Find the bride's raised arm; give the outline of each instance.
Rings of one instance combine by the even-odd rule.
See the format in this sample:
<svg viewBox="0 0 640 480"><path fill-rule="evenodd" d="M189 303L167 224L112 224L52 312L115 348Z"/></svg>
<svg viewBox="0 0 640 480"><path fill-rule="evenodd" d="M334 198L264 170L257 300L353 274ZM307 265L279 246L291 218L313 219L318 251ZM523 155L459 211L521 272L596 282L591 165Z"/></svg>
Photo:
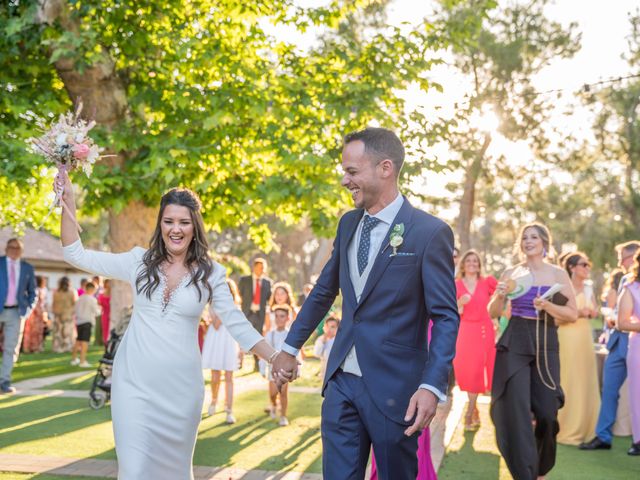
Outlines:
<svg viewBox="0 0 640 480"><path fill-rule="evenodd" d="M80 239L75 221L76 217L76 209L73 186L66 172L62 172L64 182L63 206L67 211L61 215L61 238L65 260L69 263L80 269L97 275L133 283L139 261L145 250L137 247L128 252L115 254L90 250L85 250Z"/></svg>

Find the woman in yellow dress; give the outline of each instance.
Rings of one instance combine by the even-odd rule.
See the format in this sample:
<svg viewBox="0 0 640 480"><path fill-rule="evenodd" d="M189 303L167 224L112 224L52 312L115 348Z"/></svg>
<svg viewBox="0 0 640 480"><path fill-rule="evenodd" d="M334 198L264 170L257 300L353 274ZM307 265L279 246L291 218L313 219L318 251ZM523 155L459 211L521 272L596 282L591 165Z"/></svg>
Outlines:
<svg viewBox="0 0 640 480"><path fill-rule="evenodd" d="M558 443L569 445L578 445L591 437L596 425L600 406L600 398L591 324L589 320L597 315L595 296L589 281L591 264L586 254L578 251L565 256L563 263L571 279L576 296L576 302L578 310L578 320L574 323L561 324L558 329L560 364L560 379L565 398L564 407L559 411L558 418L560 429L557 439Z"/></svg>

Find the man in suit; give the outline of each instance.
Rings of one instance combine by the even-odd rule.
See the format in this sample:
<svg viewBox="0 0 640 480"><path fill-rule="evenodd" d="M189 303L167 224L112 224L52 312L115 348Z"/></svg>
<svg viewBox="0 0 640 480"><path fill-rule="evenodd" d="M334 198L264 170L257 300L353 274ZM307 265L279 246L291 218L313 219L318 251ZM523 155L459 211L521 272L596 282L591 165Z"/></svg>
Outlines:
<svg viewBox="0 0 640 480"><path fill-rule="evenodd" d="M291 328L282 351L273 360L273 370L280 384L295 377L295 355L330 308L340 289L343 297L342 319L328 362L323 389L324 400L322 408L323 476L332 480L363 479L371 445L375 453L379 479L415 480L418 469L416 454L418 436L434 416L438 401L445 402L449 372L454 355L459 320L454 279L452 230L446 223L413 207L399 192L397 182L404 159L404 148L395 133L383 128L368 128L345 137L342 155L343 186L350 190L356 207L340 219L331 256ZM427 343L428 319L433 321L430 347Z"/></svg>
<svg viewBox="0 0 640 480"><path fill-rule="evenodd" d="M607 345L608 354L603 367L602 399L594 439L579 445L580 450L590 450L611 449L613 435L612 430L616 420L618 405L620 396L619 392L627 376L627 369L626 358L628 350L628 333L620 331L615 328L615 320L606 326L612 329ZM640 248L640 241L631 241L615 246L618 257L618 266L627 274L633 265L636 253ZM618 297L629 278L625 276L620 282L618 290ZM629 454L640 454L640 451L633 453L636 448L632 445ZM613 317L618 317L616 312Z"/></svg>
<svg viewBox="0 0 640 480"><path fill-rule="evenodd" d="M242 300L242 311L258 332L263 332L266 314L267 303L271 295L272 281L266 276L267 270L267 263L265 259L261 258L256 258L253 263L252 271L252 275L244 276L240 278L239 289ZM258 357L254 355L255 363L254 370L259 371L259 361Z"/></svg>
<svg viewBox="0 0 640 480"><path fill-rule="evenodd" d="M0 394L9 394L15 392L15 388L11 386L11 375L14 364L17 360L25 321L35 302L36 293L36 286L34 270L30 264L20 259L24 248L22 242L16 238L10 238L6 246L6 256L0 256L0 323L3 324L4 332L2 363L0 367Z"/></svg>

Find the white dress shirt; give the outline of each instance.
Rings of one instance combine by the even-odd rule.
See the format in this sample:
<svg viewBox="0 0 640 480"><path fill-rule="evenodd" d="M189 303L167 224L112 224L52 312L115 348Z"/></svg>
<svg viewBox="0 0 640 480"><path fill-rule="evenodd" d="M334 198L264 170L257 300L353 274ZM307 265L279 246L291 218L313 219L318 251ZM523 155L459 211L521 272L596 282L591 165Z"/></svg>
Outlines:
<svg viewBox="0 0 640 480"><path fill-rule="evenodd" d="M386 235L404 202L403 195L399 194L392 202L376 214L370 216L380 220L370 233L370 245L367 265L361 276L358 271L357 260L358 248L363 227L365 215L369 215L368 211L362 216L355 233L347 249L350 277L355 293L357 302L359 302L369 275ZM359 376L363 376L357 358L355 343L351 348L341 366L343 371ZM441 402L446 401L446 395L433 386L422 383L419 387L430 391L436 395ZM285 343L281 350L293 355L297 355L299 351Z"/></svg>

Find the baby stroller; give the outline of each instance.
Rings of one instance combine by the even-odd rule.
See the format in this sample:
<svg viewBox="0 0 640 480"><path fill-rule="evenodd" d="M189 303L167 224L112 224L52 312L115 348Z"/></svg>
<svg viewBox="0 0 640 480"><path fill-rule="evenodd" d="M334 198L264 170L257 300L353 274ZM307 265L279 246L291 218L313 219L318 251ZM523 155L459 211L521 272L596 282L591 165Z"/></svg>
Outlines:
<svg viewBox="0 0 640 480"><path fill-rule="evenodd" d="M110 398L111 390L111 378L113 361L119 345L130 320L132 308L130 307L124 310L122 320L117 327L111 330L109 339L105 347L105 352L99 361L99 365L89 393L89 404L91 408L97 410L103 407Z"/></svg>

